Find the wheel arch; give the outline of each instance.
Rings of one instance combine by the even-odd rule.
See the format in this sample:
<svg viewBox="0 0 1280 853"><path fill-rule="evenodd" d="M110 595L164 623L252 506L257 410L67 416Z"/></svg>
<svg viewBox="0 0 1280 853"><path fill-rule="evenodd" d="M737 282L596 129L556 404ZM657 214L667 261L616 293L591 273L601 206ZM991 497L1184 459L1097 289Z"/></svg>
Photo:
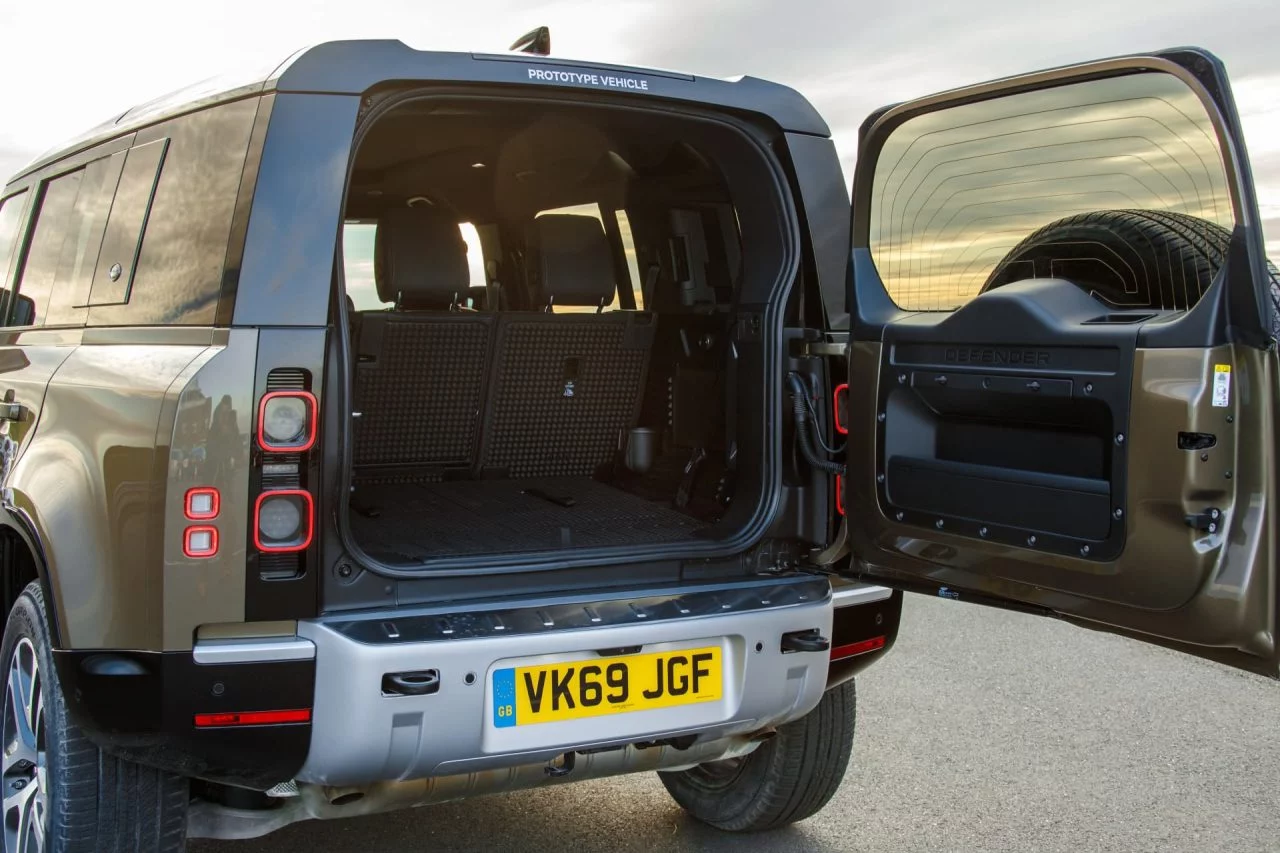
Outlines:
<svg viewBox="0 0 1280 853"><path fill-rule="evenodd" d="M3 593L4 618L5 622L17 598L31 581L38 580L49 605L50 633L55 650L64 648L60 622L60 601L55 597L54 586L51 581L43 545L30 520L20 509L8 505L0 506L0 589Z"/></svg>

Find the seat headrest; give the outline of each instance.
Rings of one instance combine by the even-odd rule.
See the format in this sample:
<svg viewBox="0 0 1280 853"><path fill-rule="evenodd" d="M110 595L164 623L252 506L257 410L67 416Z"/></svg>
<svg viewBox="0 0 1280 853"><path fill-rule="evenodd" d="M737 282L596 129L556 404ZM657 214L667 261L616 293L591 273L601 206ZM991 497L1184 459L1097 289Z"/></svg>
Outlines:
<svg viewBox="0 0 1280 853"><path fill-rule="evenodd" d="M532 239L538 250L540 293L543 305L592 306L607 305L612 302L617 287L609 242L599 220L589 216L565 214L549 214L534 219Z"/></svg>
<svg viewBox="0 0 1280 853"><path fill-rule="evenodd" d="M379 218L375 241L375 282L379 299L406 309L447 308L464 298L470 283L467 248L456 221L438 208L421 206L391 209Z"/></svg>

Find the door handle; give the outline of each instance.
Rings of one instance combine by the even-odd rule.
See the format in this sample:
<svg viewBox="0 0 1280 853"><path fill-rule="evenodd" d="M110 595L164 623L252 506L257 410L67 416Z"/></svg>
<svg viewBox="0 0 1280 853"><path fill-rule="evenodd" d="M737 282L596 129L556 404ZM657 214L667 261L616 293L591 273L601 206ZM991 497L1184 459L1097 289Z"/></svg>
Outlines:
<svg viewBox="0 0 1280 853"><path fill-rule="evenodd" d="M19 403L15 402L15 398L16 394L14 389L10 388L5 390L2 401L0 401L0 421L21 421L27 413L26 407Z"/></svg>

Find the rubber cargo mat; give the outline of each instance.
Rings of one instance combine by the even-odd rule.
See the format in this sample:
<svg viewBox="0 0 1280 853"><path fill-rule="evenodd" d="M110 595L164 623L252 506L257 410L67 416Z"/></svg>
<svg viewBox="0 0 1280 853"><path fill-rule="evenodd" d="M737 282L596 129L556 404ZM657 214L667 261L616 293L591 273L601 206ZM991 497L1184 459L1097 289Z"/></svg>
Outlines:
<svg viewBox="0 0 1280 853"><path fill-rule="evenodd" d="M413 562L439 557L676 542L695 538L695 531L704 526L700 520L585 477L555 477L521 480L487 480L366 486L358 489L352 501L351 528L357 541L371 557L390 563Z"/></svg>

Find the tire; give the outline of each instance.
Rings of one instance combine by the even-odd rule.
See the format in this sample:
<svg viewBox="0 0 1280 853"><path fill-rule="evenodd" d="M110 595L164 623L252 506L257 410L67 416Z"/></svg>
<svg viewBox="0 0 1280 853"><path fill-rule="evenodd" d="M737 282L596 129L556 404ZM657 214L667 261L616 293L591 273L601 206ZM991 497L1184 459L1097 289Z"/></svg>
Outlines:
<svg viewBox="0 0 1280 853"><path fill-rule="evenodd" d="M708 763L685 771L659 772L661 780L675 801L695 819L730 833L774 830L811 817L824 807L839 787L851 755L856 717L856 694L853 680L829 690L814 710L800 719L779 727L776 735L745 757Z"/></svg>
<svg viewBox="0 0 1280 853"><path fill-rule="evenodd" d="M1026 237L1008 253L984 284L984 291L1018 280L1035 277L1059 277L1068 279L1115 307L1169 310L1187 310L1201 297L1226 259L1231 231L1212 222L1182 213L1142 210L1108 210L1076 215L1052 222ZM1272 335L1280 338L1280 271L1268 261Z"/></svg>
<svg viewBox="0 0 1280 853"><path fill-rule="evenodd" d="M43 843L30 849L58 853L177 853L184 850L189 789L186 779L102 754L68 718L65 700L53 665L47 609L39 582L33 582L21 593L10 612L0 650L6 687L0 721L4 739L3 776L3 850L8 853L24 849L17 844L19 829L30 830L29 838ZM14 701L15 695L32 699ZM28 721L24 729L18 717Z"/></svg>

